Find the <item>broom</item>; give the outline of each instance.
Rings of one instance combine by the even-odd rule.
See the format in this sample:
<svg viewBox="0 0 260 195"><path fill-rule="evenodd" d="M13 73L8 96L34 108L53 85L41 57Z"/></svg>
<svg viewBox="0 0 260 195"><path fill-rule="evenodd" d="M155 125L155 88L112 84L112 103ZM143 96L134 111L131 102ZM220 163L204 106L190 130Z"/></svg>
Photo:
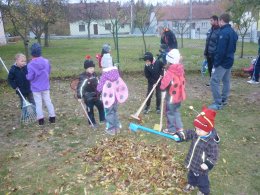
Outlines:
<svg viewBox="0 0 260 195"><path fill-rule="evenodd" d="M36 110L35 106L27 101L22 94L19 88L15 89L18 91L23 100L22 107L21 117L20 119L21 123L28 124L36 121L37 119ZM0 60L2 64L6 70L9 75L9 71L3 61L1 57L0 56Z"/></svg>

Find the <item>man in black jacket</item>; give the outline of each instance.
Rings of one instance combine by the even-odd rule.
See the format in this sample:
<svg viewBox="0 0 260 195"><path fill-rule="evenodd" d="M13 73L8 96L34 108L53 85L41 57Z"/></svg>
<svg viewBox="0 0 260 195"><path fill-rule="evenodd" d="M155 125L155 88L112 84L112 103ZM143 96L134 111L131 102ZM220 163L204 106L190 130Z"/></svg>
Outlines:
<svg viewBox="0 0 260 195"><path fill-rule="evenodd" d="M204 55L207 60L208 67L208 71L211 78L211 76L212 70L214 58L214 55L216 51L218 36L220 28L218 22L218 17L215 15L213 15L210 19L210 21L211 27L207 33L206 43L204 53Z"/></svg>

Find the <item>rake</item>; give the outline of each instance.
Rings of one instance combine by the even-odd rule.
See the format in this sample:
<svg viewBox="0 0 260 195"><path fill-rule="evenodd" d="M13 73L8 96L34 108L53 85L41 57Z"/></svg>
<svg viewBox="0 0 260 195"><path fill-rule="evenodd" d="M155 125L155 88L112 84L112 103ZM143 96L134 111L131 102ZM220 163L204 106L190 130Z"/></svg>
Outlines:
<svg viewBox="0 0 260 195"><path fill-rule="evenodd" d="M22 110L20 119L21 123L28 124L35 122L37 119L36 109L34 105L28 102L22 94L19 88L15 89L18 91L23 100L22 106ZM0 60L2 64L6 70L9 75L9 71L3 61L1 57L0 56Z"/></svg>

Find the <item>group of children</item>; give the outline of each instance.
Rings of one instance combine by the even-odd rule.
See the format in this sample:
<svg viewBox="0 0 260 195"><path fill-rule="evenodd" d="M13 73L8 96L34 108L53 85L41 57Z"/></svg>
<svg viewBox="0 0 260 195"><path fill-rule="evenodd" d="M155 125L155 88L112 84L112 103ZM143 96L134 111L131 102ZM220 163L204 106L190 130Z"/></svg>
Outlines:
<svg viewBox="0 0 260 195"><path fill-rule="evenodd" d="M208 171L212 169L218 158L218 137L214 125L215 111L204 107L194 121L195 130L183 130L183 125L180 112L181 102L186 99L184 67L181 62L182 57L178 49L171 49L166 55L166 65L158 59L156 60L150 52L145 53L143 59L145 63L144 73L148 81L148 88L147 93L148 95L157 81L161 79L156 90L156 112L161 113L161 93L163 90L166 94L166 108L167 128L162 132L178 137L180 141L192 140L191 146L186 161L186 165L189 170L188 177L188 183L184 190L185 192L189 192L197 186L200 194L210 194L209 186ZM99 112L99 119L101 123L106 123L106 132L112 136L120 132L121 124L119 120L117 111L118 107L118 103L124 103L128 97L128 90L127 86L121 77L117 68L113 63L111 55L111 48L108 44L104 44L102 50L102 54L99 61L102 69L102 74L100 80L95 72L95 62L87 55L84 64L85 73L80 74L79 81L77 88L77 95L78 101L84 101L89 118L89 122L96 126L97 124L94 115L94 106L96 106ZM9 83L14 89L19 88L24 96L33 104L35 104L36 108L37 118L40 126L44 124L44 115L42 109L42 100L46 105L48 110L50 123L55 123L55 114L54 107L50 98L50 87L49 76L51 71L51 67L49 61L41 56L41 46L36 43L31 46L32 59L26 68L26 60L24 55L20 54L16 54L16 62L11 69L8 78ZM148 99L144 113L149 114L151 99Z"/></svg>

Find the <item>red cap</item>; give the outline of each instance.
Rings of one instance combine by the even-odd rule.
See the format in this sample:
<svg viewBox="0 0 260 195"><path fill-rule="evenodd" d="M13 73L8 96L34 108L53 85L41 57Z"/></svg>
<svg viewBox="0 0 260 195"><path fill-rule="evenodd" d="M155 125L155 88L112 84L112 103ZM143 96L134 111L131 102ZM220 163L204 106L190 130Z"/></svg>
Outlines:
<svg viewBox="0 0 260 195"><path fill-rule="evenodd" d="M216 114L215 110L209 109L205 106L203 106L202 111L195 119L193 123L195 127L196 127L204 131L208 132L212 131L212 130L214 127L214 121Z"/></svg>

